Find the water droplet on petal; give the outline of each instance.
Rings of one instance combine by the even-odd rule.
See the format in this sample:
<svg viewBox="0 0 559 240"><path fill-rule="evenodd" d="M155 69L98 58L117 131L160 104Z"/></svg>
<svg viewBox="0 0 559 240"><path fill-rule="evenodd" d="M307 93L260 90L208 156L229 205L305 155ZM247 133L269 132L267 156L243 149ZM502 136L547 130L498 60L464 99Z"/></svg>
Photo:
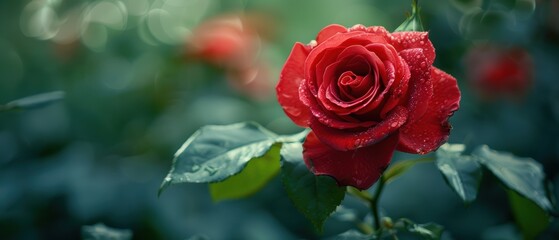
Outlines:
<svg viewBox="0 0 559 240"><path fill-rule="evenodd" d="M366 27L364 25L360 24L357 24L353 26L349 29L351 30L366 31Z"/></svg>
<svg viewBox="0 0 559 240"><path fill-rule="evenodd" d="M316 40L311 40L308 45L312 48L316 47L318 44Z"/></svg>

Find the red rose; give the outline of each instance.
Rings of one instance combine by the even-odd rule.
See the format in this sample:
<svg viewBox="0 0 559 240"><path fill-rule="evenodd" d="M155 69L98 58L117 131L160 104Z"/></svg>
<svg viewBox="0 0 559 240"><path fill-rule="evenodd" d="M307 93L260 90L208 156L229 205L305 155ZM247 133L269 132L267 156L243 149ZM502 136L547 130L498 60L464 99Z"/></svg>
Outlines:
<svg viewBox="0 0 559 240"><path fill-rule="evenodd" d="M460 94L455 78L432 66L435 56L435 52L426 32L403 32L389 33L382 27L366 27L358 25L348 29L339 25L329 25L319 32L315 40L308 45L296 43L282 70L279 82L276 88L278 99L286 114L298 125L312 129L303 145L304 149L303 156L308 167L315 175L329 175L335 178L340 185L349 185L365 190L374 184L388 165L394 150L423 154L433 151L447 140L451 126L447 120L459 107Z"/></svg>
<svg viewBox="0 0 559 240"><path fill-rule="evenodd" d="M515 97L522 96L528 89L532 82L533 76L533 62L531 57L528 52L521 48L507 48L490 45L481 45L471 49L466 60L468 80L483 97L489 99L502 96L511 97Z"/></svg>

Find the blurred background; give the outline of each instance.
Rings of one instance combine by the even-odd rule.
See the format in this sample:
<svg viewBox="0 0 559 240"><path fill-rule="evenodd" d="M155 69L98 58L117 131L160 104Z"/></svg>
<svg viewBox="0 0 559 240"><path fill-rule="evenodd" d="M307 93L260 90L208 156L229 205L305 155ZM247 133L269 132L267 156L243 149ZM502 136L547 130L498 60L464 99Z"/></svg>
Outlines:
<svg viewBox="0 0 559 240"><path fill-rule="evenodd" d="M187 239L193 236L206 236L211 239L314 239L334 235L353 227L352 216L364 217L368 210L348 195L342 209L327 221L323 235L316 233L310 223L292 206L277 177L264 189L249 199L212 203L205 184L185 184L173 186L157 199L157 190L170 167L174 153L195 130L203 125L255 121L278 133L293 133L300 130L286 117L275 99L275 83L294 42L309 43L323 26L334 23L350 26L357 24L385 26L391 32L406 18L411 0L311 0L39 0L9 1L0 1L0 105L29 95L64 90L66 99L40 108L15 111L0 111L0 239L80 239L81 226L103 223L111 227L132 230L134 239ZM483 144L524 157L531 157L542 163L550 181L559 186L559 0L441 0L420 2L424 27L428 29L437 53L435 65L456 77L462 90L461 109L450 119L454 127L449 143L464 143L470 148ZM505 193L486 172L477 201L466 207L445 183L433 164L422 164L388 186L381 200L382 212L395 219L404 216L418 222L437 222L448 229L446 236L456 239L520 239ZM551 239L559 235L559 224L554 220L540 238ZM418 157L397 153L393 161Z"/></svg>

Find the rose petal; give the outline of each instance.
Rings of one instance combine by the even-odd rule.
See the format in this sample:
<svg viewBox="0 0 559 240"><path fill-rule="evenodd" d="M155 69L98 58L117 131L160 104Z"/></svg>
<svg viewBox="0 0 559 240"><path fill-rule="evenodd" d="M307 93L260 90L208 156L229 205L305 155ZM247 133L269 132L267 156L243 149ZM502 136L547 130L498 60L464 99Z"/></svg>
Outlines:
<svg viewBox="0 0 559 240"><path fill-rule="evenodd" d="M371 79L370 73L373 67L374 74L385 74L385 70L384 65L380 59L374 53L368 52L366 48L357 45L346 48L339 56L339 61L333 63L324 70L323 82L319 89L318 96L323 106L329 111L333 111L338 115L347 115L359 111L364 108L368 107L369 103L375 99L375 95L380 85L375 82L378 78ZM362 89L353 89L355 92L351 101L342 100L338 93L344 90L339 88L339 80L340 70L355 72L360 70L366 75L359 84L363 85ZM362 62L363 67L368 69L360 69L354 64L359 62Z"/></svg>
<svg viewBox="0 0 559 240"><path fill-rule="evenodd" d="M341 130L337 128L332 128L325 125L316 119L311 120L310 126L313 131L322 142L337 150L344 151L351 150L376 144L395 132L406 122L408 111L404 108L400 106L394 108L383 121L374 126L365 129L361 131Z"/></svg>
<svg viewBox="0 0 559 240"><path fill-rule="evenodd" d="M450 132L451 126L448 121L449 117L459 108L460 94L457 84L456 79L448 74L434 67L433 66L431 71L434 89L434 93L428 105L428 109L421 119L403 126L400 131L400 141L398 146L398 150L410 153L415 153L424 154L432 151L436 149L447 140Z"/></svg>
<svg viewBox="0 0 559 240"><path fill-rule="evenodd" d="M361 127L368 127L374 124L376 122L366 121L359 121L355 119L350 118L346 118L343 116L336 115L329 111L325 111L318 103L316 98L312 94L304 78L299 90L300 98L304 105L308 107L314 118L311 118L324 124L328 126L340 129L356 128Z"/></svg>
<svg viewBox="0 0 559 240"><path fill-rule="evenodd" d="M325 50L342 46L343 47L348 47L354 45L362 45L364 46L374 42L382 43L386 44L390 41L388 38L379 34L375 34L366 32L357 31L336 34L320 44L317 45L309 54L305 63L305 77L311 78L311 74L310 69L312 72L313 66L317 66L317 62L321 60L323 56L322 54Z"/></svg>
<svg viewBox="0 0 559 240"><path fill-rule="evenodd" d="M328 175L336 179L339 185L346 186L353 186L359 189L364 190L372 186L379 178L389 164L398 140L398 134L395 134L373 145L349 151L339 151L331 148L319 140L312 131L307 137L303 145L303 154L305 162L309 169L316 175Z"/></svg>
<svg viewBox="0 0 559 240"><path fill-rule="evenodd" d="M320 59L315 66L314 72L311 69L310 74L311 74L308 79L315 79L314 83L313 81L307 83L313 95L317 96L318 91L318 87L322 85L323 81L324 72L326 71L326 68L336 62L337 56L346 48L342 47L333 48L327 49L322 53L320 54L319 59Z"/></svg>
<svg viewBox="0 0 559 240"><path fill-rule="evenodd" d="M409 80L407 108L409 111L409 115L408 122L414 122L424 114L429 104L429 100L433 94L433 86L431 78L431 70L432 66L428 64L422 49L416 48L414 49L408 49L400 52L400 56L405 60L409 67L411 76Z"/></svg>
<svg viewBox="0 0 559 240"><path fill-rule="evenodd" d="M380 35L387 38L388 39L390 38L390 34L384 27L380 26L373 26L367 27L361 24L356 24L347 30L351 32L356 31L372 33L376 35Z"/></svg>
<svg viewBox="0 0 559 240"><path fill-rule="evenodd" d="M300 43L296 43L293 48L281 72L279 81L276 87L278 101L287 115L298 125L304 127L308 126L310 115L310 111L301 101L299 95L299 86L304 78L304 72L303 68L306 58L310 51L310 47L307 46Z"/></svg>
<svg viewBox="0 0 559 240"><path fill-rule="evenodd" d="M346 32L349 30L347 28L341 25L335 24L331 24L322 29L317 35L316 38L317 43L320 44L337 33L341 33Z"/></svg>
<svg viewBox="0 0 559 240"><path fill-rule="evenodd" d="M367 28L367 32L372 33L383 35L388 37L389 33L384 27L380 26L371 26Z"/></svg>
<svg viewBox="0 0 559 240"><path fill-rule="evenodd" d="M426 56L428 65L432 65L434 61L435 57L435 51L434 47L432 43L429 39L428 32L396 32L391 34L391 38L393 42L393 46L400 52L407 49L420 48L422 49L425 56Z"/></svg>

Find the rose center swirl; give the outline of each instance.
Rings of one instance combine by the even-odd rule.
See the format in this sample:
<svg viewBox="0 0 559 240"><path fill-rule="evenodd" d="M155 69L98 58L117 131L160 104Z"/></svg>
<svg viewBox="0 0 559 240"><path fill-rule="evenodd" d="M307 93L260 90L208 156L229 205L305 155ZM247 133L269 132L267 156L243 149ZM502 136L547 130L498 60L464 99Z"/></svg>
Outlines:
<svg viewBox="0 0 559 240"><path fill-rule="evenodd" d="M339 100L350 102L360 98L367 94L372 89L377 88L376 84L378 84L378 71L375 71L374 66L362 55L352 56L344 65L339 67L339 74L337 83Z"/></svg>

